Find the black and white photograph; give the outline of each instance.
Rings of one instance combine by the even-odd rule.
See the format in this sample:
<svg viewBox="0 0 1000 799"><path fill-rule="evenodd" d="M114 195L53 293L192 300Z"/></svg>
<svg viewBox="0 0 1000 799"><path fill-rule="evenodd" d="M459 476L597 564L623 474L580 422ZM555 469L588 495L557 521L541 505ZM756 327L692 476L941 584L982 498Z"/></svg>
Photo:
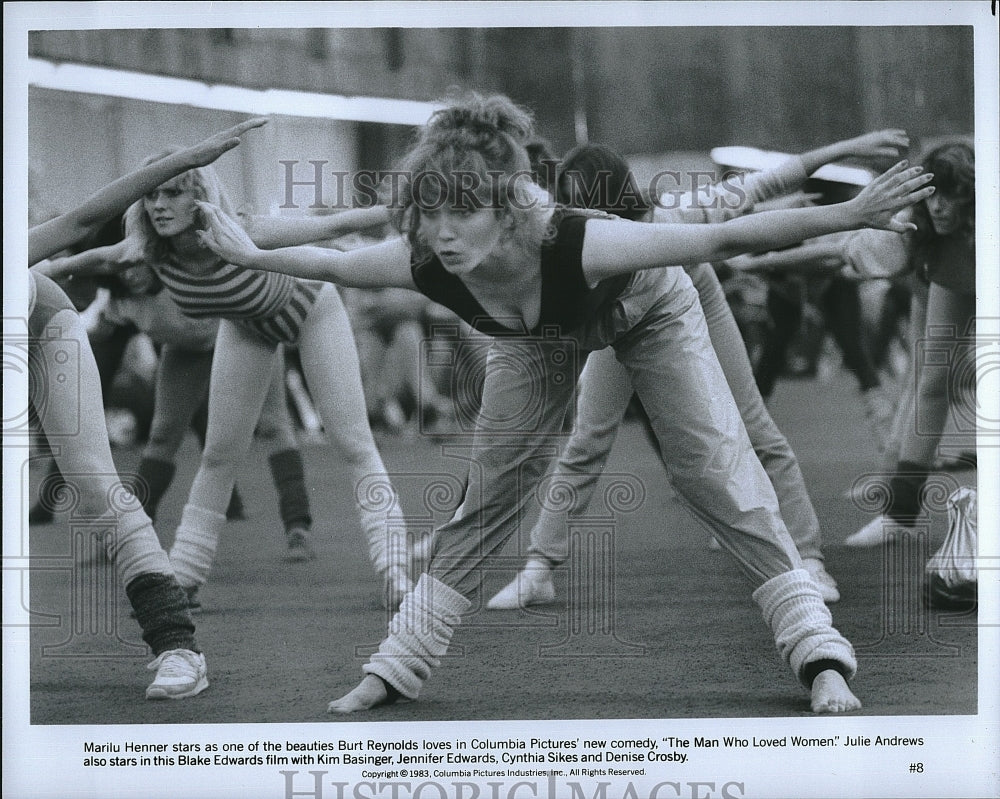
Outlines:
<svg viewBox="0 0 1000 799"><path fill-rule="evenodd" d="M832 799L1000 796L1000 145L997 8L992 2L721 2L21 3L4 5L3 796L215 799Z"/></svg>

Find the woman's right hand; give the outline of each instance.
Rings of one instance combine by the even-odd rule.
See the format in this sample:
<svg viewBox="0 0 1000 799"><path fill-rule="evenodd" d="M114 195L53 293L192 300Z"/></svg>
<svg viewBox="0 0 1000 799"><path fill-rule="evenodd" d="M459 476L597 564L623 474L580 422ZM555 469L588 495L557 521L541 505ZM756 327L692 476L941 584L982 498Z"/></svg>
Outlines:
<svg viewBox="0 0 1000 799"><path fill-rule="evenodd" d="M226 262L246 266L261 250L257 247L243 228L234 220L215 205L200 200L197 204L201 212L206 228L198 231L198 237L201 244L216 253Z"/></svg>
<svg viewBox="0 0 1000 799"><path fill-rule="evenodd" d="M252 129L261 127L269 122L266 117L255 117L218 133L187 149L193 167L205 166L215 161L223 154L239 145L243 134Z"/></svg>

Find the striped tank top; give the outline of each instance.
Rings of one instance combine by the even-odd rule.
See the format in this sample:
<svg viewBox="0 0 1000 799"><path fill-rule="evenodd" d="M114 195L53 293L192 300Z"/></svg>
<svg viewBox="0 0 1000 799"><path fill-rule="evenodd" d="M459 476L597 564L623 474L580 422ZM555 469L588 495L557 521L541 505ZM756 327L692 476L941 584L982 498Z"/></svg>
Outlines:
<svg viewBox="0 0 1000 799"><path fill-rule="evenodd" d="M171 262L162 262L155 265L156 272L178 306L185 315L196 318L215 317L231 320L273 344L297 342L302 325L323 286L322 282L302 280L283 274L248 269L237 265L224 263L204 274L193 274Z"/></svg>

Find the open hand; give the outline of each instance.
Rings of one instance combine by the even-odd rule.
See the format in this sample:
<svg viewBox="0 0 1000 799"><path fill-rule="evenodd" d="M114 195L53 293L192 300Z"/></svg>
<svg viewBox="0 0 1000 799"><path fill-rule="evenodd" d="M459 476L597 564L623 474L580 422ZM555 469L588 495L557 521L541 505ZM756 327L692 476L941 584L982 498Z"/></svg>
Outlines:
<svg viewBox="0 0 1000 799"><path fill-rule="evenodd" d="M916 230L916 224L892 218L896 212L924 200L934 192L934 187L926 185L933 177L933 173L924 173L921 166L907 168L907 161L901 161L868 184L849 204L856 215L860 226L887 230L899 233Z"/></svg>
<svg viewBox="0 0 1000 799"><path fill-rule="evenodd" d="M198 237L201 244L214 252L229 263L245 265L260 251L243 228L234 220L215 205L201 201L197 203L206 227L198 232Z"/></svg>
<svg viewBox="0 0 1000 799"><path fill-rule="evenodd" d="M897 158L904 154L909 145L909 137L905 130L899 129L885 129L872 132L847 140L843 144L846 156L871 159L888 158Z"/></svg>
<svg viewBox="0 0 1000 799"><path fill-rule="evenodd" d="M261 127L269 122L266 117L255 117L218 133L189 148L193 166L204 166L213 162L223 154L239 145L242 135L252 129Z"/></svg>

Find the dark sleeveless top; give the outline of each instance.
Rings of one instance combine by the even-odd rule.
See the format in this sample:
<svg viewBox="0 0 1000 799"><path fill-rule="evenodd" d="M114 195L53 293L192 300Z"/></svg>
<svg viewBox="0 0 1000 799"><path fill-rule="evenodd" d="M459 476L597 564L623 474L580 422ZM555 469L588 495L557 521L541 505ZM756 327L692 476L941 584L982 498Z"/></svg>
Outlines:
<svg viewBox="0 0 1000 799"><path fill-rule="evenodd" d="M953 291L969 295L975 295L976 280L975 242L964 235L950 235L935 238L919 252L923 262L918 264L918 272L922 278L931 283L935 283Z"/></svg>
<svg viewBox="0 0 1000 799"><path fill-rule="evenodd" d="M614 219L603 213L558 207L549 222L555 232L541 244L541 308L538 323L526 334L533 337L567 334L593 318L601 307L617 298L628 284L631 274L621 275L601 281L593 288L589 287L582 271L582 254L586 221L593 218ZM524 336L525 330L516 330L491 317L458 277L448 272L437 257L433 255L423 261L411 261L412 278L419 291L432 300L450 309L476 330L493 337L517 335Z"/></svg>

